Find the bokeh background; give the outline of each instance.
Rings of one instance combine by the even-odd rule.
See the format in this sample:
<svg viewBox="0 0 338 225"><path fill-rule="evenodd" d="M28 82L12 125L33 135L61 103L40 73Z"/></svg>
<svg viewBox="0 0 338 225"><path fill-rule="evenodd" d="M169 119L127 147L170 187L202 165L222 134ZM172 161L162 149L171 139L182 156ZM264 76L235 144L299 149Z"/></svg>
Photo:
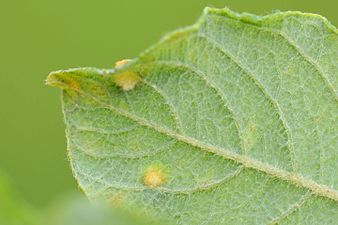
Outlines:
<svg viewBox="0 0 338 225"><path fill-rule="evenodd" d="M297 10L321 14L329 19L334 25L338 26L338 1L332 0L195 0L94 0L0 0L0 169L6 173L19 194L34 206L41 208L68 192L78 190L77 185L72 176L66 154L66 144L63 120L61 112L59 90L50 88L44 85L44 80L50 71L75 67L88 66L107 68L112 67L116 60L135 57L142 51L155 42L168 31L194 23L201 13L205 6L223 7L227 6L239 12L245 11L260 14L266 14L278 9L283 11L290 10Z"/></svg>

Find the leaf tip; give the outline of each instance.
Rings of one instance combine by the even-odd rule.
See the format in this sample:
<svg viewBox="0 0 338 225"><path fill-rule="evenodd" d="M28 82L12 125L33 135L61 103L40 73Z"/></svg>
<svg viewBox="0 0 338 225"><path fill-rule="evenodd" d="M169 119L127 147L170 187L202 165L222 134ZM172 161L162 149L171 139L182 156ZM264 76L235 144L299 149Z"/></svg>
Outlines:
<svg viewBox="0 0 338 225"><path fill-rule="evenodd" d="M51 72L48 76L45 82L46 85L55 87L59 87L65 89L65 88L69 89L78 90L80 87L79 83L71 76L68 76L66 71L54 71L56 72Z"/></svg>

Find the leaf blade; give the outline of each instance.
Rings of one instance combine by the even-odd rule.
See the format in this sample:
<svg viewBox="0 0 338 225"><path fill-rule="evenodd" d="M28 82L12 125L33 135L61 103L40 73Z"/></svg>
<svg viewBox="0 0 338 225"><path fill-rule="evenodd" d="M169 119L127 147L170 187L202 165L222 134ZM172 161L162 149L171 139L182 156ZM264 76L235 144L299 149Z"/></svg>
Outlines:
<svg viewBox="0 0 338 225"><path fill-rule="evenodd" d="M320 20L320 28L336 38L337 32L320 17L292 12L282 13L261 17L245 14L240 15L227 10L208 9L197 25L171 35L144 53L133 63L120 70L112 71L91 71L81 70L65 72L65 77L74 79L78 86L71 82L64 85L65 112L72 165L75 175L83 189L94 198L110 198L117 193L123 193L127 207L146 206L144 210L149 214L159 215L173 222L194 224L204 220L214 223L237 223L242 220L248 223L254 219L242 212L245 208L256 215L266 206L257 202L260 198L267 199L264 203L276 209L259 216L258 224L277 221L292 214L301 214L299 201L306 206L310 201L337 207L337 174L333 173L336 167L337 127L331 124L337 124L337 101L334 81L337 76L334 63L336 55L335 48L331 51L329 60L315 61L313 48L302 48L302 40L296 39L298 45L274 30L295 16ZM104 126L105 122L113 121L118 124L121 116L140 129L128 136L117 134L105 136L94 126ZM79 105L88 113L87 122L99 115L101 122L91 126L95 128L91 135L77 132L71 124L79 127L79 122L74 123L71 117ZM111 78L125 71L137 72L143 81L133 90L124 92L114 85ZM162 165L168 179L156 188L147 188L142 180L146 170L156 164ZM206 190L202 188L234 173L243 166L245 167L234 179L237 186L243 186L242 190L233 193L229 186L232 180L215 185ZM208 208L202 204L214 204L207 196L219 200L229 207ZM223 194L231 193L242 201L240 209L230 204L237 200ZM88 112L93 109L108 110L105 115ZM74 139L83 144L82 151L74 143ZM97 155L103 152L111 154L120 151L120 155ZM335 216L330 214L327 221L334 221ZM85 147L94 149L89 153L84 151ZM54 75L48 80L61 80ZM196 214L188 209L193 204ZM252 194L248 187L258 190ZM163 145L164 151L155 151ZM284 195L293 196L283 200ZM137 158L124 157L130 154ZM213 211L226 210L218 214ZM252 184L260 184L258 189ZM190 199L185 196L190 191ZM308 197L308 189L313 194ZM272 192L268 189L281 190ZM320 41L327 44L326 39Z"/></svg>

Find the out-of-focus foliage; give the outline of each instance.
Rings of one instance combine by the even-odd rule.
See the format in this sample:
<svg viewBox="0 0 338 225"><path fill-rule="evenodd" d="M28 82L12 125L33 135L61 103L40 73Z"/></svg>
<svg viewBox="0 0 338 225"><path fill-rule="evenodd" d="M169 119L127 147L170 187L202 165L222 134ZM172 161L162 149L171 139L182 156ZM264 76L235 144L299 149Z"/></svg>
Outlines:
<svg viewBox="0 0 338 225"><path fill-rule="evenodd" d="M38 225L40 222L40 215L31 207L25 202L17 196L13 188L9 183L6 175L0 172L0 225Z"/></svg>
<svg viewBox="0 0 338 225"><path fill-rule="evenodd" d="M82 225L160 225L154 221L150 221L141 214L137 215L128 213L109 206L105 204L98 204L100 203L91 204L84 196L77 193L66 195L62 197L45 209L39 211L33 208L22 199L16 195L6 176L0 173L0 225Z"/></svg>
<svg viewBox="0 0 338 225"><path fill-rule="evenodd" d="M65 197L61 199L51 207L50 207L48 215L48 220L50 225L160 225L155 221L151 221L144 217L146 216L140 214L137 215L126 212L120 210L107 205L103 203L98 203L92 204L86 199L82 196L78 195L65 196Z"/></svg>

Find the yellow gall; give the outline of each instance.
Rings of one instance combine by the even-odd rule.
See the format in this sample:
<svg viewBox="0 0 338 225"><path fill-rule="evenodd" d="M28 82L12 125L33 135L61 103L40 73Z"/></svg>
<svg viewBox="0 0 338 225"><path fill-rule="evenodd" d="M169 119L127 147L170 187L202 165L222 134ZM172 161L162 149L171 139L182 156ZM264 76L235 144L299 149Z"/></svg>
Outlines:
<svg viewBox="0 0 338 225"><path fill-rule="evenodd" d="M115 68L118 68L126 64L132 60L128 59L122 59L124 60L120 60L116 62L115 63Z"/></svg>
<svg viewBox="0 0 338 225"><path fill-rule="evenodd" d="M125 91L128 91L134 89L134 88L141 80L137 73L129 70L130 71L123 71L115 75L114 78L115 83ZM115 64L115 68L119 69L124 65L125 65L132 60L126 59L118 61Z"/></svg>
<svg viewBox="0 0 338 225"><path fill-rule="evenodd" d="M125 71L123 72L115 75L114 78L115 83L125 91L128 91L134 89L134 88L141 80L140 78L135 72L131 71Z"/></svg>
<svg viewBox="0 0 338 225"><path fill-rule="evenodd" d="M166 178L164 172L161 168L156 166L157 167L152 166L147 169L143 177L143 179L144 185L148 187L149 188L154 188L159 187L165 183L166 182Z"/></svg>

